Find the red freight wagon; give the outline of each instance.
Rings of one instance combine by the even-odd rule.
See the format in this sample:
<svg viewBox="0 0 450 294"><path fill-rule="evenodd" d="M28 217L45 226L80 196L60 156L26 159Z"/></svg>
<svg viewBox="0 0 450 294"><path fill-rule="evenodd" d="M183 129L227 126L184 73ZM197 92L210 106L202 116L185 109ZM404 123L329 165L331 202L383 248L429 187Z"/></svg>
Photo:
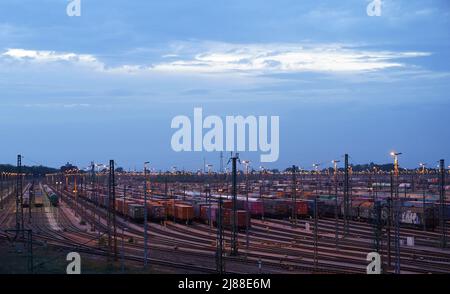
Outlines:
<svg viewBox="0 0 450 294"><path fill-rule="evenodd" d="M248 206L250 213L251 216L254 217L261 217L263 214L263 206L262 202L258 200L259 201L250 201L248 202Z"/></svg>
<svg viewBox="0 0 450 294"><path fill-rule="evenodd" d="M192 206L188 205L179 204L175 204L174 210L175 214L175 219L185 222L190 222L193 220L194 216L194 210Z"/></svg>
<svg viewBox="0 0 450 294"><path fill-rule="evenodd" d="M306 202L304 201L298 201L296 202L296 206L297 212L296 210L297 216L301 216L305 217L308 216L308 207Z"/></svg>
<svg viewBox="0 0 450 294"><path fill-rule="evenodd" d="M239 211L236 211L237 216L236 214L237 227L239 230L246 229L247 217L246 211L241 210L237 210ZM233 222L233 214L232 210L228 209L224 209L223 214L223 225L228 228L231 228L231 226ZM249 227L250 225L250 218L249 220Z"/></svg>
<svg viewBox="0 0 450 294"><path fill-rule="evenodd" d="M215 222L217 214L218 208L219 207L215 205L211 205L211 207L208 205L205 205L201 206L201 215L200 217L203 222L208 223L211 218L212 222Z"/></svg>
<svg viewBox="0 0 450 294"><path fill-rule="evenodd" d="M233 208L232 204L233 205L232 201L228 200L224 201L223 202L223 206L221 206L225 209L231 209Z"/></svg>

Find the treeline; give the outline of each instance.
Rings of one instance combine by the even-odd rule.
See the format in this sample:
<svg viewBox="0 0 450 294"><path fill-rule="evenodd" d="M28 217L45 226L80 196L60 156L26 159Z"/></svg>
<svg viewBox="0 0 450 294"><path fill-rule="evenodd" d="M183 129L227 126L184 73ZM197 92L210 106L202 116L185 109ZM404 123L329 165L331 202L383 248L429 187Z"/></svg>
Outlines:
<svg viewBox="0 0 450 294"><path fill-rule="evenodd" d="M22 166L21 168L21 172L27 174L37 176L43 176L46 174L54 173L59 172L59 169L52 168L43 166ZM10 165L0 164L0 172L15 173L18 171L16 166Z"/></svg>
<svg viewBox="0 0 450 294"><path fill-rule="evenodd" d="M390 163L386 164L376 164L372 162L368 164L350 164L351 169L356 172L369 171L381 171L388 172L393 170L394 168L394 164ZM333 167L327 167L329 168L321 169L323 171L327 171L327 170L331 172L333 171ZM290 167L284 170L287 172L292 172L294 168ZM337 170L342 171L344 171L344 168L342 168L343 163L341 161L339 169ZM296 167L296 171L298 172L300 168ZM308 170L312 170L312 168L308 168L310 169L305 169Z"/></svg>

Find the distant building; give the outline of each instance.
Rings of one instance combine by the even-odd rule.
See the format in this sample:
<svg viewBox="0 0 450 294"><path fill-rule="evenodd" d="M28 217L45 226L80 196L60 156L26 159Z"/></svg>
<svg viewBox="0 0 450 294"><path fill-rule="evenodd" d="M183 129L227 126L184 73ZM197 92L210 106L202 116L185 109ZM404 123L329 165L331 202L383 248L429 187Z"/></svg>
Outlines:
<svg viewBox="0 0 450 294"><path fill-rule="evenodd" d="M66 173L68 171L73 170L71 171L75 170L78 170L78 167L73 165L68 162L67 161L66 165L65 165L60 168L61 172Z"/></svg>

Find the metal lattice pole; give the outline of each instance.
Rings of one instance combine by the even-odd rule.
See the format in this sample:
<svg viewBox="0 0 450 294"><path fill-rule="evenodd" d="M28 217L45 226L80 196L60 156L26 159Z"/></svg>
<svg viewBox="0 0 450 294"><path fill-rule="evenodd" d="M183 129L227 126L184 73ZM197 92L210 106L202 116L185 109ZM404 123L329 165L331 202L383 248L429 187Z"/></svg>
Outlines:
<svg viewBox="0 0 450 294"><path fill-rule="evenodd" d="M444 248L446 247L446 232L445 211L445 162L442 158L442 160L440 160L440 170L439 168L440 176L440 195L439 216L440 220L441 238L441 247Z"/></svg>
<svg viewBox="0 0 450 294"><path fill-rule="evenodd" d="M148 228L147 201L147 164L150 162L145 162L144 165L144 269L147 268L148 264Z"/></svg>
<svg viewBox="0 0 450 294"><path fill-rule="evenodd" d="M295 225L297 224L297 189L296 172L296 168L297 168L294 164L292 167L292 200L293 204L292 213L292 220Z"/></svg>
<svg viewBox="0 0 450 294"><path fill-rule="evenodd" d="M108 231L108 260L110 260L113 249L114 251L114 260L117 260L117 240L116 229L115 206L115 175L114 160L110 160L109 169L108 193L108 225L107 223Z"/></svg>
<svg viewBox="0 0 450 294"><path fill-rule="evenodd" d="M16 230L23 230L24 228L23 204L23 196L22 175L22 156L18 154L17 158L17 162L16 181Z"/></svg>
<svg viewBox="0 0 450 294"><path fill-rule="evenodd" d="M349 233L349 158L348 154L345 154L345 166L344 187L344 215L345 233L346 237Z"/></svg>
<svg viewBox="0 0 450 294"><path fill-rule="evenodd" d="M235 256L238 255L237 224L237 162L239 159L239 154L236 153L235 156L231 156L232 166L232 220L232 225L231 248L231 255Z"/></svg>
<svg viewBox="0 0 450 294"><path fill-rule="evenodd" d="M334 165L334 172L335 198L335 245L337 249L339 246L339 222L338 209L339 205L338 198L338 166L337 166L340 161L338 160L333 160L332 162Z"/></svg>
<svg viewBox="0 0 450 294"><path fill-rule="evenodd" d="M216 255L216 267L217 271L220 275L224 273L224 269L223 248L223 229L222 222L223 218L222 207L223 203L222 199L222 195L219 196L218 211L216 216L217 230L217 234Z"/></svg>

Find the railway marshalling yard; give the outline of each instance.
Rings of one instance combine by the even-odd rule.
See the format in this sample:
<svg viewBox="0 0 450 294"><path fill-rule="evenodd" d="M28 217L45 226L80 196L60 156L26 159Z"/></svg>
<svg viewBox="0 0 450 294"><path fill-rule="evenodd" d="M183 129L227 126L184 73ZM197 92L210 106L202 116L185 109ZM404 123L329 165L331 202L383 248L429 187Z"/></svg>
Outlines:
<svg viewBox="0 0 450 294"><path fill-rule="evenodd" d="M157 182L150 179L146 191L142 175L118 176L114 186L114 202L110 202L107 176L93 180L87 175L63 176L51 176L44 178L24 181L22 195L38 195L43 198L42 206L35 206L33 196L27 205L20 208L16 202L15 183L3 191L3 208L0 212L0 247L4 260L0 269L1 273L65 273L68 262L65 258L69 252L78 252L81 257L83 273L218 273L218 255L222 252L222 269L224 273L315 274L365 274L368 266L367 254L376 251L381 255L383 273L394 273L399 261L401 274L450 273L450 249L441 247L442 237L441 223L421 219L426 224L399 224L399 259L396 251L394 223L381 218L376 222L362 217L362 204L358 204L359 216L343 217L340 189L333 201L333 182L327 187L326 180L313 177L301 179L303 186L297 189L294 201L290 180L251 179L246 185L253 188L247 189L240 180L237 194L239 203L244 203L244 208L240 206L236 228L236 254L233 254L233 229L226 219L230 201L230 186L227 182L211 184L173 179L169 182ZM391 193L381 190L359 191L355 185L352 189L352 208L367 195L367 202L382 198ZM148 200L148 217L147 265L144 270L144 242L145 228L139 209L145 196ZM23 213L23 228L32 232L31 243L27 235L7 230L17 228L17 206ZM219 233L217 219L218 205L223 212L222 250L218 251ZM322 208L327 202L317 201L318 196L336 203L335 210ZM423 194L419 187L415 190L405 191L404 197ZM432 187L428 186L420 201L433 194ZM108 203L114 203L114 214L108 209ZM247 194L250 201L262 205L247 204ZM307 199L316 199L311 206ZM266 183L263 192L260 183ZM449 230L445 222L445 234Z"/></svg>

